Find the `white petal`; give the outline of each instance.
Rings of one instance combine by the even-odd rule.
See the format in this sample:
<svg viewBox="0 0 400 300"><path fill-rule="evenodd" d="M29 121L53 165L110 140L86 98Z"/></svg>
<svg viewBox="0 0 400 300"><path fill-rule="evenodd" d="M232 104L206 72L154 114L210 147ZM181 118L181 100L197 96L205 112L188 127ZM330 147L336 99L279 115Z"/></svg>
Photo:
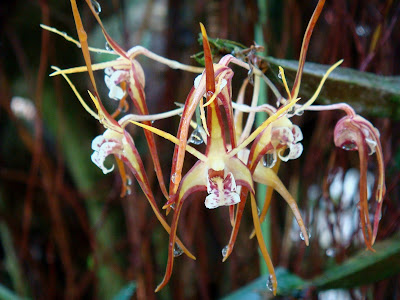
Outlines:
<svg viewBox="0 0 400 300"><path fill-rule="evenodd" d="M281 154L284 150L285 149L281 149L278 151L278 155L279 157L282 161L286 162L291 159L297 159L302 154L303 148L302 144L300 143L296 143L298 144L290 144L289 147L289 154L288 152L287 156L282 156Z"/></svg>
<svg viewBox="0 0 400 300"><path fill-rule="evenodd" d="M109 169L108 169L104 166L104 162L107 156L111 154L113 154L120 155L122 151L122 144L115 141L105 140L103 136L98 136L93 140L92 144L92 148L96 148L91 157L92 162L98 166L103 172L105 174L109 173L110 172L114 169L114 165Z"/></svg>
<svg viewBox="0 0 400 300"><path fill-rule="evenodd" d="M227 80L226 79L222 79L221 82L220 86L219 87L219 91L221 91L227 84Z"/></svg>
<svg viewBox="0 0 400 300"><path fill-rule="evenodd" d="M375 151L377 144L377 142L376 141L369 138L366 138L365 140L368 146L370 151L369 150L369 155L370 155L374 154L376 150Z"/></svg>
<svg viewBox="0 0 400 300"><path fill-rule="evenodd" d="M232 173L230 171L225 178L223 182L224 187L225 191L227 189L231 191L236 191L236 183Z"/></svg>
<svg viewBox="0 0 400 300"><path fill-rule="evenodd" d="M98 135L100 136L95 137L92 142L91 146L92 150L98 151L103 143L105 142L105 139L103 135Z"/></svg>
<svg viewBox="0 0 400 300"><path fill-rule="evenodd" d="M294 143L298 142L302 140L303 140L303 135L301 130L299 126L295 125L293 125L292 130L294 139Z"/></svg>
<svg viewBox="0 0 400 300"><path fill-rule="evenodd" d="M194 85L195 89L197 89L199 85L202 78L203 74L201 74L197 76L194 81Z"/></svg>
<svg viewBox="0 0 400 300"><path fill-rule="evenodd" d="M111 80L109 76L105 75L104 78L105 83L108 88L110 89L114 86L116 85L111 81Z"/></svg>
<svg viewBox="0 0 400 300"><path fill-rule="evenodd" d="M122 88L116 85L114 85L114 86L110 88L110 91L108 95L111 99L117 100L121 100L125 94Z"/></svg>
<svg viewBox="0 0 400 300"><path fill-rule="evenodd" d="M114 71L112 68L113 67L108 67L104 69L104 71L106 75L111 76Z"/></svg>
<svg viewBox="0 0 400 300"><path fill-rule="evenodd" d="M126 71L118 70L114 72L113 73L110 77L111 82L115 84L116 85L122 82L127 77L127 73Z"/></svg>
<svg viewBox="0 0 400 300"><path fill-rule="evenodd" d="M95 150L91 156L91 158L92 162L102 170L104 174L106 174L114 170L114 165L109 169L107 169L104 165L104 159L101 157L100 156L99 152L96 151Z"/></svg>
<svg viewBox="0 0 400 300"><path fill-rule="evenodd" d="M205 200L205 206L210 209L212 209L216 208L220 206L218 202L219 198L217 195L212 193L213 194L208 195Z"/></svg>

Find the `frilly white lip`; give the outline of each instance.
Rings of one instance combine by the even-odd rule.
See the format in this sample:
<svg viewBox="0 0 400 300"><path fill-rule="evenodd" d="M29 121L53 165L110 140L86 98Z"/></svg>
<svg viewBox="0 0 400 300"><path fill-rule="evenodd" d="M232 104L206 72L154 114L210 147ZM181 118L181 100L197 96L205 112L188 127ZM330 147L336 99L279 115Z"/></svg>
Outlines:
<svg viewBox="0 0 400 300"><path fill-rule="evenodd" d="M272 129L272 136L271 141L274 148L274 152L272 153L274 156L274 162L268 167L273 167L276 162L276 156L279 156L280 159L285 162L292 159L296 159L300 157L303 151L303 145L299 142L303 140L303 135L301 129L296 125L292 125L285 127L276 127ZM288 154L284 156L283 154L285 150L285 148L276 149L280 145L285 145L289 150Z"/></svg>
<svg viewBox="0 0 400 300"><path fill-rule="evenodd" d="M109 137L110 134L115 135L117 133L111 133L111 130L106 130L103 135L100 135L94 138L91 146L94 151L91 157L92 162L102 170L104 174L108 174L114 170L114 165L110 168L106 168L104 165L105 159L111 154L119 155L120 156L123 152L123 146L122 141L115 137ZM122 139L122 134L121 137Z"/></svg>
<svg viewBox="0 0 400 300"><path fill-rule="evenodd" d="M237 188L235 180L232 173L230 171L224 179L218 176L211 178L207 175L207 191L209 194L205 200L205 206L210 209L213 209L222 206L228 206L236 204L240 202L240 197L237 192Z"/></svg>
<svg viewBox="0 0 400 300"><path fill-rule="evenodd" d="M117 101L121 100L125 95L125 93L121 87L118 85L122 82L126 80L129 75L130 74L126 71L122 70L115 70L115 71L111 68L106 68L105 71L104 81L109 90L109 92L108 96L112 99L116 100Z"/></svg>

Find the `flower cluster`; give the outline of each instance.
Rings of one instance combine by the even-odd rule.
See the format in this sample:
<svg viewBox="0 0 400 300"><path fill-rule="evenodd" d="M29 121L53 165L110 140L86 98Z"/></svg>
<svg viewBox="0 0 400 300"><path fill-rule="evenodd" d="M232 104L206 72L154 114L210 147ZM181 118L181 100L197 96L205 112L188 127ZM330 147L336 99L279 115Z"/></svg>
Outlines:
<svg viewBox="0 0 400 300"><path fill-rule="evenodd" d="M223 260L227 259L233 250L246 201L250 198L256 237L270 273L273 292L277 290L277 283L274 270L259 224L264 220L269 204L268 200L259 214L255 198L255 182L265 184L277 191L285 200L292 210L307 245L309 237L296 202L276 174L279 163L299 158L303 151L303 135L299 126L292 123L291 116L301 115L304 110L325 110L342 109L347 115L339 120L334 130L334 142L337 147L359 152L361 174L360 183L360 218L367 247L371 249L376 237L381 205L385 190L383 159L378 130L369 122L354 112L352 108L345 104L322 106L313 105L327 77L341 62L336 63L328 69L314 95L303 104L298 104L298 96L306 54L312 31L325 2L319 1L305 33L297 72L293 87L289 89L282 67L279 73L288 97L283 97L255 64L251 64L231 55L226 55L217 64L213 62L205 28L201 25L204 51L205 69L184 65L157 55L140 46L125 51L108 35L90 0L86 1L102 29L112 54L116 55L117 59L104 63L92 64L86 35L75 0L71 0L79 41L73 41L82 48L86 66L62 70L55 68L53 75L62 75L68 81L84 108L106 128L103 134L94 138L92 145L92 161L106 174L114 170L114 166L107 168L104 164L106 157L113 154L124 182L126 182L126 166L137 180L148 200L156 216L169 234L169 245L167 269L163 280L155 291L165 286L171 277L176 243L189 257L194 258L176 236L180 213L188 196L199 191L206 191L205 206L210 209L228 205L232 227L229 243L223 252ZM144 93L145 83L143 70L136 58L140 54L177 69L199 73L182 108L156 115L149 115ZM160 188L167 200L163 208L174 213L171 225L167 224L156 203L144 169L142 160L137 150L133 138L125 129L130 123L143 128L153 161ZM368 209L366 178L367 157L373 153L377 154L379 173L377 193L378 208L373 229L370 224ZM167 192L155 143L155 134L175 143L169 188ZM89 93L97 112L93 111L76 91L66 74L88 71L94 91ZM119 109L111 114L103 107L92 72L103 69L105 73L104 81L109 90L109 97L119 102ZM246 78L235 103L232 96L232 79L234 75L230 63L248 70L250 78ZM153 127L151 120L180 116L180 123L176 136ZM264 80L277 96L277 107L265 104L258 105L260 84ZM249 81L253 84L253 99L250 106L243 104L244 92ZM187 173L183 174L186 151L198 159ZM266 112L270 116L259 126L254 128L254 116L255 112ZM117 120L118 115L128 107L131 102L138 114L127 114ZM204 154L191 145L203 143L207 144ZM246 124L242 127L243 113L249 113ZM196 122L192 120L197 110L199 118ZM122 195L128 190L124 183Z"/></svg>

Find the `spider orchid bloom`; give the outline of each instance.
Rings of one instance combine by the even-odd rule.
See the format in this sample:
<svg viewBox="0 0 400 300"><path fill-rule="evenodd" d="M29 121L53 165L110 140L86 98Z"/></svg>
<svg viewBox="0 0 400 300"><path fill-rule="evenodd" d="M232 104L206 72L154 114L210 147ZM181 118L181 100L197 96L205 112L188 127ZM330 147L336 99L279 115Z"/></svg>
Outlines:
<svg viewBox="0 0 400 300"><path fill-rule="evenodd" d="M130 170L136 179L149 202L157 218L168 233L170 233L170 228L158 208L151 189L142 161L132 138L122 125L110 116L104 107L99 97L91 64L91 60L86 38L86 33L83 28L81 19L75 1L71 1L75 21L84 57L88 72L94 91L94 95L88 92L97 110L97 114L89 107L79 94L76 89L65 73L60 73L66 80L85 109L90 114L102 124L107 129L104 133L93 140L92 145L94 152L91 157L92 160L105 174L112 171L114 167L107 169L104 165L105 158L113 154L120 170L121 176L125 183L127 178L123 165L125 164ZM177 244L190 258L195 259L195 258L182 243L179 239L175 239ZM60 69L53 67L54 70L60 71Z"/></svg>
<svg viewBox="0 0 400 300"><path fill-rule="evenodd" d="M170 181L178 186L176 192L172 192L172 196L164 207L169 207L174 204L175 210L171 226L171 231L169 243L169 252L166 272L163 280L155 290L158 291L165 286L171 277L174 257L173 250L178 222L181 210L185 200L192 193L198 191L207 191L208 195L205 200L206 207L211 208L222 206L232 207L236 203L245 201L249 190L251 199L253 218L255 222L256 234L263 255L268 264L272 266L261 232L254 195L253 181L250 170L236 155L253 141L262 130L266 128L285 113L294 105L295 101L288 103L267 120L243 142L238 147L236 145L231 96L231 79L233 72L225 64L231 58L223 58L221 63L213 65L211 54L205 30L201 23L204 52L206 65L205 73L190 92L186 102L178 132L178 138L155 128L139 123L131 122L167 139L176 144L175 150L179 150L182 143L182 128L189 125L192 116L187 111L194 110L205 93L207 101L203 106L207 106L207 117L205 127L208 131L205 155L185 143L183 149L199 159L177 184L176 173ZM229 151L221 109L218 104L221 103L227 117L228 121L231 146ZM223 253L223 260L226 260L229 254ZM175 167L178 160L174 159ZM239 185L241 189L239 195Z"/></svg>
<svg viewBox="0 0 400 300"><path fill-rule="evenodd" d="M112 117L116 117L120 111L127 111L129 104L125 101L128 94L139 114L148 116L149 112L146 102L144 90L145 86L145 79L144 72L139 62L135 59L138 55L142 54L160 62L168 65L173 68L177 68L194 72L200 72L199 68L195 68L181 64L177 62L166 59L155 54L140 46L135 47L126 52L115 42L107 32L104 27L90 0L85 0L101 28L108 45L112 49L111 53L120 57L112 61L92 65L91 70L105 70L105 81L106 85L109 89L109 97L120 102L119 107ZM166 188L153 134L149 131L145 131L145 135L153 162L155 167L155 170L160 187L165 197L168 199L168 194ZM88 66L55 71L52 75L65 74L88 71ZM64 34L61 34L66 38L79 46L82 44L68 37ZM52 29L46 26L41 26L44 28L60 34L57 30ZM99 152L96 148L94 156L96 159ZM144 121L146 125L151 126L151 121ZM99 53L98 49L88 48ZM101 52L111 52L102 50ZM97 147L95 143L93 147Z"/></svg>
<svg viewBox="0 0 400 300"><path fill-rule="evenodd" d="M385 183L384 166L382 149L379 137L379 131L368 121L362 117L356 114L351 110L346 116L339 120L335 127L334 134L334 144L338 147L348 151L358 151L360 163L359 198L359 209L362 231L367 248L371 250L376 238L379 222L381 215L382 201L385 194ZM378 180L376 194L377 207L374 219L373 231L372 231L368 209L367 180L367 175L368 155L377 154L378 170Z"/></svg>
<svg viewBox="0 0 400 300"><path fill-rule="evenodd" d="M303 138L302 133L299 127L290 121L290 117L296 114L301 114L302 110L306 109L315 101L319 94L325 81L329 75L342 61L339 61L327 70L313 96L304 105L296 105L291 109L292 113L283 115L274 121L258 135L251 147L247 162L246 163L253 176L254 180L277 190L288 203L293 211L304 237L304 241L308 246L308 236L296 204L293 198L287 191L276 175L277 167L273 170L265 167L260 163L261 159L265 156L267 160L266 165L271 168L275 165L278 157L285 162L291 159L296 159L301 155L303 148L300 142ZM278 103L291 103L299 100L298 96L308 47L313 29L322 10L325 1L320 0L317 5L307 27L303 40L296 77L291 91L290 91L285 78L284 70L280 67L280 73L288 98L283 98L279 93L275 93L278 97ZM239 203L236 216L234 230L233 228L229 245L234 245L245 203L244 201ZM270 199L265 203L260 216L260 221L263 221L268 210ZM268 106L267 112L271 115L278 113L275 108ZM240 141L246 138L246 131L244 129ZM286 156L283 154L286 149L290 149ZM267 195L272 196L272 189ZM233 250L229 247L227 253Z"/></svg>

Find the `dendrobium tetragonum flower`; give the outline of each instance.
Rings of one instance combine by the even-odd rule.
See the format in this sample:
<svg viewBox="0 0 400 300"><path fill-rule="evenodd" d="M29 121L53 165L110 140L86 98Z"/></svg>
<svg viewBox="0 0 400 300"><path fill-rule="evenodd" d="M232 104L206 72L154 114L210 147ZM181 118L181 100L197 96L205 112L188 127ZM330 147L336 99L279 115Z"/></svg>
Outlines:
<svg viewBox="0 0 400 300"><path fill-rule="evenodd" d="M370 250L376 239L379 221L381 216L382 201L385 194L385 183L384 166L382 149L379 137L379 131L368 121L354 112L352 108L345 104L338 104L337 107L341 107L348 114L338 121L335 127L334 134L334 141L336 146L348 151L358 151L359 155L360 165L359 196L359 205L360 219L362 227L362 231L366 245ZM367 188L367 175L368 155L377 154L378 170L378 179L375 198L378 203L374 219L374 226L372 232L369 214Z"/></svg>
<svg viewBox="0 0 400 300"><path fill-rule="evenodd" d="M143 70L136 58L139 55L145 55L155 60L168 65L173 68L177 68L194 72L201 72L201 69L181 64L161 57L140 46L135 47L126 52L112 39L105 29L91 1L87 0L87 3L100 26L107 42L108 47L112 49L111 53L120 56L116 60L92 65L92 70L96 70L105 69L105 83L109 90L109 97L120 102L119 107L112 117L116 117L120 111L127 110L128 104L125 96L129 96L140 115L148 115L149 113L145 98L144 88L145 86L145 79ZM165 185L162 171L156 148L153 134L149 131L145 131L145 135L153 162L160 187L166 198L168 198L168 194ZM64 70L58 70L51 75L65 74L88 71L88 67L77 67ZM56 33L60 32L46 26L41 26ZM97 158L99 152L95 149L94 157ZM151 121L144 121L145 124L151 126ZM80 47L79 43L68 37L68 40L75 42ZM100 138L93 145L95 147ZM107 172L105 168L102 168L103 172ZM92 48L88 50L99 51ZM105 53L111 51L101 51ZM123 182L127 182L124 177ZM124 184L124 189L126 189L125 183ZM67 35L61 34L65 37Z"/></svg>
<svg viewBox="0 0 400 300"><path fill-rule="evenodd" d="M92 161L105 173L111 172L114 168L108 169L103 165L106 157L112 154L114 156L123 178L126 178L125 170L123 164L127 166L138 182L150 204L157 218L168 233L170 233L170 228L159 210L155 200L141 159L132 138L125 128L125 125L119 123L106 111L100 99L94 77L86 34L76 4L75 0L71 0L72 7L75 21L80 42L88 73L94 90L93 94L88 92L97 110L97 114L87 105L65 73L59 69L54 67L67 81L85 109L105 127L106 131L101 135L95 138L92 143L92 148L94 152L92 155ZM182 243L179 239L175 239L178 245L190 258L195 259L195 258Z"/></svg>
<svg viewBox="0 0 400 300"><path fill-rule="evenodd" d="M196 156L199 160L178 183L176 173L172 181L177 187L176 193L172 190L171 197L165 207L174 204L175 210L171 226L168 261L166 273L163 280L155 291L160 290L168 281L172 272L174 256L173 248L180 212L185 200L191 193L202 190L207 191L208 195L205 200L206 207L211 208L222 206L232 206L238 203L244 203L249 190L251 199L253 217L255 224L257 238L263 255L270 269L271 274L275 274L262 236L260 226L254 194L253 178L251 172L244 162L236 155L253 141L262 131L285 114L295 104L296 100L288 101L287 105L283 106L272 115L244 141L236 147L235 126L233 119L233 113L231 95L231 79L234 72L226 65L234 59L230 57L221 58L220 63L213 65L210 51L204 27L201 25L202 29L206 68L200 82L196 82L186 101L179 129L177 138L169 134L144 124L134 123L162 136L176 144L176 156L183 155L180 151L181 141L187 139L188 127L195 108L201 101L204 95L206 95L207 116L205 129L208 133L206 141L206 150L204 155L185 143L183 149ZM219 103L226 114L227 120L230 145L225 134L225 128ZM294 206L297 211L296 215L302 227L302 231L306 232L295 202ZM178 160L174 160L175 170L179 170L176 166ZM223 261L228 257L229 253L224 255ZM231 250L234 245L228 245Z"/></svg>
<svg viewBox="0 0 400 300"><path fill-rule="evenodd" d="M92 141L92 161L106 173L112 170L105 167L104 162L108 155L114 154L122 179L126 178L124 164L131 170L145 194L157 217L170 234L167 266L164 278L155 291L159 290L169 282L173 267L175 242L190 256L194 258L176 237L177 228L181 210L188 195L198 191L206 191L205 206L211 209L228 205L232 228L229 242L223 251L223 262L231 255L236 240L247 197L250 196L254 229L261 251L269 269L274 295L278 289L274 269L261 233L260 224L264 219L269 207L273 188L286 200L292 210L301 230L305 243L309 244L309 238L296 202L278 177L277 173L280 163L299 158L303 150L301 142L303 137L300 127L292 123L290 118L307 110L343 109L347 114L335 127L335 145L359 152L361 169L360 188L360 217L366 244L370 249L376 237L380 211L385 190L382 152L378 132L368 121L357 115L345 104L313 106L327 77L342 61L329 68L313 96L303 104L297 104L301 79L310 37L325 1L319 1L307 28L303 41L296 78L290 92L282 67L280 73L288 99L282 97L277 89L258 68L254 60L249 64L231 55L224 56L217 64L213 64L205 28L201 24L205 62L205 70L180 64L157 55L140 46L135 47L125 53L106 32L90 1L86 0L102 29L108 44L119 58L109 62L91 65L89 50L99 51L88 47L87 40L75 1L71 0L80 43L53 29L49 29L62 35L82 48L86 66L56 71L53 75L60 74L64 76L87 111L105 126L106 131ZM171 67L193 72L204 72L197 77L183 107L157 116L149 114L144 95L144 73L136 58L139 53ZM170 228L161 215L153 197L142 162L132 138L125 128L130 122L144 128L161 189L168 200L164 207L168 211L175 210ZM377 154L379 173L377 193L378 206L373 231L369 222L366 183L367 152ZM165 187L152 133L164 137L175 144L168 194ZM91 110L68 79L66 74L87 71L94 88L91 98L97 109L97 113ZM92 70L105 69L105 82L109 90L109 97L120 102L119 108L112 116L104 109L96 88ZM242 86L236 103L232 101L232 69L228 67L231 62L250 71ZM171 135L152 126L150 121L179 114L181 118L177 135ZM260 82L262 78L277 97L278 109L267 104L258 105ZM195 127L195 131L201 131L206 147L204 155L189 144L189 127ZM259 216L255 196L254 181L268 186L264 207ZM116 121L115 117L127 106L126 99L128 94L140 115L129 114ZM186 174L181 176L186 151L195 156L198 160ZM250 106L243 104L244 92L248 81L253 83L253 97ZM255 112L265 111L270 116L253 131ZM192 119L196 109L200 109L200 121L194 126ZM241 124L243 111L249 113L243 130Z"/></svg>

